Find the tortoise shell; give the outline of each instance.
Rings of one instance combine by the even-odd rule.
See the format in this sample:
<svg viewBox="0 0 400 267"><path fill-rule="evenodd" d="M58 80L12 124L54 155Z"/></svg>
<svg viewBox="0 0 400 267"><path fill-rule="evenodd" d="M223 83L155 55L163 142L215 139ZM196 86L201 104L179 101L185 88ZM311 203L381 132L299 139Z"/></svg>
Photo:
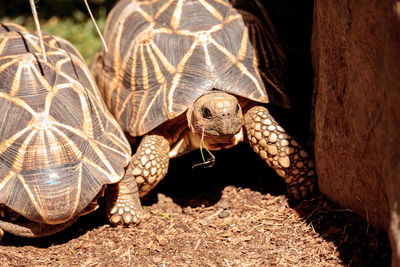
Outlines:
<svg viewBox="0 0 400 267"><path fill-rule="evenodd" d="M115 183L121 180L124 174L124 167L128 164L131 152L130 147L121 129L104 104L93 79L81 56L70 43L60 38L44 34L45 47L48 63L43 60L38 38L17 25L0 25L0 204L33 221L49 224L58 224L77 216L99 193L106 184Z"/></svg>
<svg viewBox="0 0 400 267"><path fill-rule="evenodd" d="M265 13L257 17L245 11L237 12L229 2L221 0L176 0L142 1L122 0L113 8L108 17L104 33L109 52L98 53L93 65L93 73L108 107L124 130L134 136L143 135L166 121L174 118L185 112L198 97L213 89L217 89L255 101L265 103L271 102L285 106L288 102L282 82L281 71L284 64L284 57L271 26L265 23Z"/></svg>

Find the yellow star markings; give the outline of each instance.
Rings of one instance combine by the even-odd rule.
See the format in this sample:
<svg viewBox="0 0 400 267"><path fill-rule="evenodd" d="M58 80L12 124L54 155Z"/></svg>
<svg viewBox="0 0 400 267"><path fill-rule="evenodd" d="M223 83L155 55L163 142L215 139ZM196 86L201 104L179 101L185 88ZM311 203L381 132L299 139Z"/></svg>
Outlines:
<svg viewBox="0 0 400 267"><path fill-rule="evenodd" d="M173 29L177 29L179 26L182 13L183 0L178 0L175 10L174 10L170 24Z"/></svg>
<svg viewBox="0 0 400 267"><path fill-rule="evenodd" d="M207 1L203 0L199 0L199 1L204 8L208 10L210 14L214 16L214 17L220 21L224 20L223 19L223 17L221 13L210 4Z"/></svg>
<svg viewBox="0 0 400 267"><path fill-rule="evenodd" d="M0 55L1 55L4 48L7 43L8 39L6 38L4 38L0 43Z"/></svg>
<svg viewBox="0 0 400 267"><path fill-rule="evenodd" d="M216 76L220 75L224 77L231 75L240 84L247 84L243 92L251 92L246 96L256 101L269 102L268 97L258 69L256 54L257 45L265 43L259 39L267 38L259 29L251 24L247 26L245 16L234 9L228 1L220 0L160 0L138 1L132 0L128 2L123 2L113 10L107 21L105 35L107 40L113 44L111 53L103 54L103 60L98 61L101 71L97 71L98 82L102 86L107 105L125 131L129 131L132 136L144 134L168 119L172 119L184 112L195 96L214 84L228 87L219 89L241 95L240 89ZM272 50L272 46L261 47L259 52L261 56ZM280 92L278 87L268 75L267 81ZM191 72L199 73L199 77L189 77ZM183 90L190 90L193 84L193 95ZM222 70L215 67L221 66ZM196 81L200 82L197 87Z"/></svg>
<svg viewBox="0 0 400 267"><path fill-rule="evenodd" d="M60 197L71 203L65 211L72 209L69 217L73 217L81 199L83 165L90 165L105 175L97 178L108 183L118 182L122 177L124 167L130 159L130 147L116 121L107 110L88 69L84 64L78 52L68 42L45 35L48 64L42 62L37 38L26 32L0 34L0 78L3 86L0 90L0 102L5 103L0 120L3 126L13 122L18 127L4 127L9 130L0 132L0 155L3 165L8 168L8 174L0 178L0 190L6 197L14 192L3 191L7 184L16 179L21 183L38 215L46 222L59 223L50 217L58 212L51 207L52 192L47 192L49 187L64 182L58 173L46 173L50 170L72 163L77 163L77 173L72 184L65 185ZM6 44L12 41L13 44L23 42L21 46L15 45L11 47ZM3 121L10 118L20 118L14 122ZM4 157L10 155L14 156L9 159ZM109 152L117 158L110 157ZM65 47L65 51L58 47ZM66 107L61 111L59 107Z"/></svg>
<svg viewBox="0 0 400 267"><path fill-rule="evenodd" d="M170 5L176 0L170 0L166 2L159 8L159 9L155 15L154 18L157 19L166 9L170 7Z"/></svg>
<svg viewBox="0 0 400 267"><path fill-rule="evenodd" d="M0 190L2 190L5 185L13 178L17 175L16 172L12 171L9 171L7 175L1 180L0 181Z"/></svg>
<svg viewBox="0 0 400 267"><path fill-rule="evenodd" d="M242 41L238 55L234 55L212 38L210 34L223 30L226 21L229 23L236 19L240 19L241 15L231 15L224 20L223 16L210 4L206 0L199 1L202 6L213 16L222 23L214 25L207 31L194 32L187 30L177 30L183 10L183 0L179 0L176 4L170 24L172 29L168 28L153 29L154 34L162 33L169 34L177 33L177 35L194 37L193 44L180 61L175 69L164 55L158 48L151 38L149 41L148 54L149 55L157 77L157 82L165 84L165 78L160 69L154 55L157 56L170 73L174 73L170 87L164 87L164 90L168 90L166 101L167 113L169 118L173 118L179 114L174 114L174 94L176 89L179 85L185 65L192 55L197 46L201 45L204 52L206 65L211 68L212 65L208 49L209 44L213 44L218 50L226 55L237 67L242 73L250 78L261 95L265 94L264 89L246 67L244 64L239 62L245 58L249 41L248 28L244 30ZM144 53L140 50L141 62L142 60L143 89L146 90L149 88L147 81L148 69L144 59ZM136 114L142 118L147 114L152 107L153 101L148 105L146 110L142 113L143 104L143 100ZM129 128L134 128L138 125L140 125L139 118L133 118ZM171 0L162 6L162 10L166 10L171 4ZM144 17L148 17L148 14L141 9L137 10ZM132 65L131 80L136 73L133 71L134 65ZM147 22L152 25L154 24L153 18ZM136 52L132 59L133 62L136 62ZM141 98L145 101L147 93ZM119 118L123 112L118 112ZM157 90L155 96L158 96L159 92ZM161 13L157 13L158 17ZM153 49L154 53L152 51L150 47Z"/></svg>

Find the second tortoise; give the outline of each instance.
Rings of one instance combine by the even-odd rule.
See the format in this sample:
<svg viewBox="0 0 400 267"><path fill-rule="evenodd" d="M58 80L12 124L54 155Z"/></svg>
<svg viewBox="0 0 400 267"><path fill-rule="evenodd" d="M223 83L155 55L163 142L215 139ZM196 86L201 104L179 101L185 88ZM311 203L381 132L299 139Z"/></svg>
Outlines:
<svg viewBox="0 0 400 267"><path fill-rule="evenodd" d="M26 237L37 237L50 235L61 231L76 221L79 217L95 210L98 206L98 198L106 192L108 210L113 211L119 209L118 203L123 201L125 194L129 195L129 202L124 204L124 216L134 223L139 223L141 207L134 177L130 175L125 176L125 168L131 159L131 148L122 130L105 105L90 73L78 51L67 41L59 37L43 34L47 63L44 59L38 37L19 25L9 23L0 25L0 221L0 240L3 232ZM113 202L117 197L119 202Z"/></svg>

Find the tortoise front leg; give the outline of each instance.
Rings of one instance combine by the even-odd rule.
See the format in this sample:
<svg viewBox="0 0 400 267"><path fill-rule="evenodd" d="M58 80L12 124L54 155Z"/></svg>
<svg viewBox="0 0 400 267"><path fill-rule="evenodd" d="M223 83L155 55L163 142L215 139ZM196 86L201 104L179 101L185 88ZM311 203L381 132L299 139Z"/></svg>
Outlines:
<svg viewBox="0 0 400 267"><path fill-rule="evenodd" d="M316 178L313 161L305 150L290 136L284 130L269 113L266 107L260 106L256 106L249 109L245 115L245 125L249 142L255 152L271 167L275 170L278 175L284 178L287 184L289 195L297 199L306 196L314 191L316 184Z"/></svg>
<svg viewBox="0 0 400 267"><path fill-rule="evenodd" d="M164 136L152 134L154 135L146 135L142 140L131 162L132 168L132 173L136 180L139 190L140 197L144 196L162 180L167 173L169 162L169 154L170 148L168 140Z"/></svg>
<svg viewBox="0 0 400 267"><path fill-rule="evenodd" d="M110 185L107 187L106 194L106 198L107 214L109 219L111 223L115 225L120 224L130 225L131 224L138 224L140 220L142 209L139 197L138 188L136 183L135 178L132 174L132 163L130 163L126 171L123 179L119 183Z"/></svg>
<svg viewBox="0 0 400 267"><path fill-rule="evenodd" d="M157 135L148 135L143 138L127 169L125 176L120 183L111 186L107 199L108 211L110 222L114 224L131 224L140 222L141 206L139 196L141 197L148 193L165 175L167 172L169 160L169 142L163 136Z"/></svg>

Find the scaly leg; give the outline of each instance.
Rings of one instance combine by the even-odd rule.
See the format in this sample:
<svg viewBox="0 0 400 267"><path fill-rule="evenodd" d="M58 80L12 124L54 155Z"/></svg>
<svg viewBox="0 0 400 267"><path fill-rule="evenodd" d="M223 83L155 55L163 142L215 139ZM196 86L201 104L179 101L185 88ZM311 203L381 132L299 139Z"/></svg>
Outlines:
<svg viewBox="0 0 400 267"><path fill-rule="evenodd" d="M245 125L247 132L249 142L255 152L271 167L275 170L278 175L284 178L288 188L288 192L290 196L296 199L307 196L314 191L317 183L314 167L314 163L307 152L291 137L285 131L268 112L267 108L260 106L254 106L245 115Z"/></svg>
<svg viewBox="0 0 400 267"><path fill-rule="evenodd" d="M139 198L147 194L167 173L169 160L169 142L163 136L157 135L147 135L142 140L135 154L132 158L123 180L119 184L112 185L109 196L107 200L110 221L114 224L134 224L140 222L141 206Z"/></svg>
<svg viewBox="0 0 400 267"><path fill-rule="evenodd" d="M160 135L148 135L144 137L131 161L132 167L132 174L135 176L137 184L139 188L139 193L140 197L144 196L162 180L166 174L168 169L169 159L169 155L170 148L168 140L164 137Z"/></svg>
<svg viewBox="0 0 400 267"><path fill-rule="evenodd" d="M107 213L109 219L111 223L115 225L120 224L130 225L131 224L138 224L140 220L142 209L139 197L138 188L136 183L135 178L132 173L133 167L131 162L126 171L123 179L119 183L110 185L108 186L106 191Z"/></svg>

